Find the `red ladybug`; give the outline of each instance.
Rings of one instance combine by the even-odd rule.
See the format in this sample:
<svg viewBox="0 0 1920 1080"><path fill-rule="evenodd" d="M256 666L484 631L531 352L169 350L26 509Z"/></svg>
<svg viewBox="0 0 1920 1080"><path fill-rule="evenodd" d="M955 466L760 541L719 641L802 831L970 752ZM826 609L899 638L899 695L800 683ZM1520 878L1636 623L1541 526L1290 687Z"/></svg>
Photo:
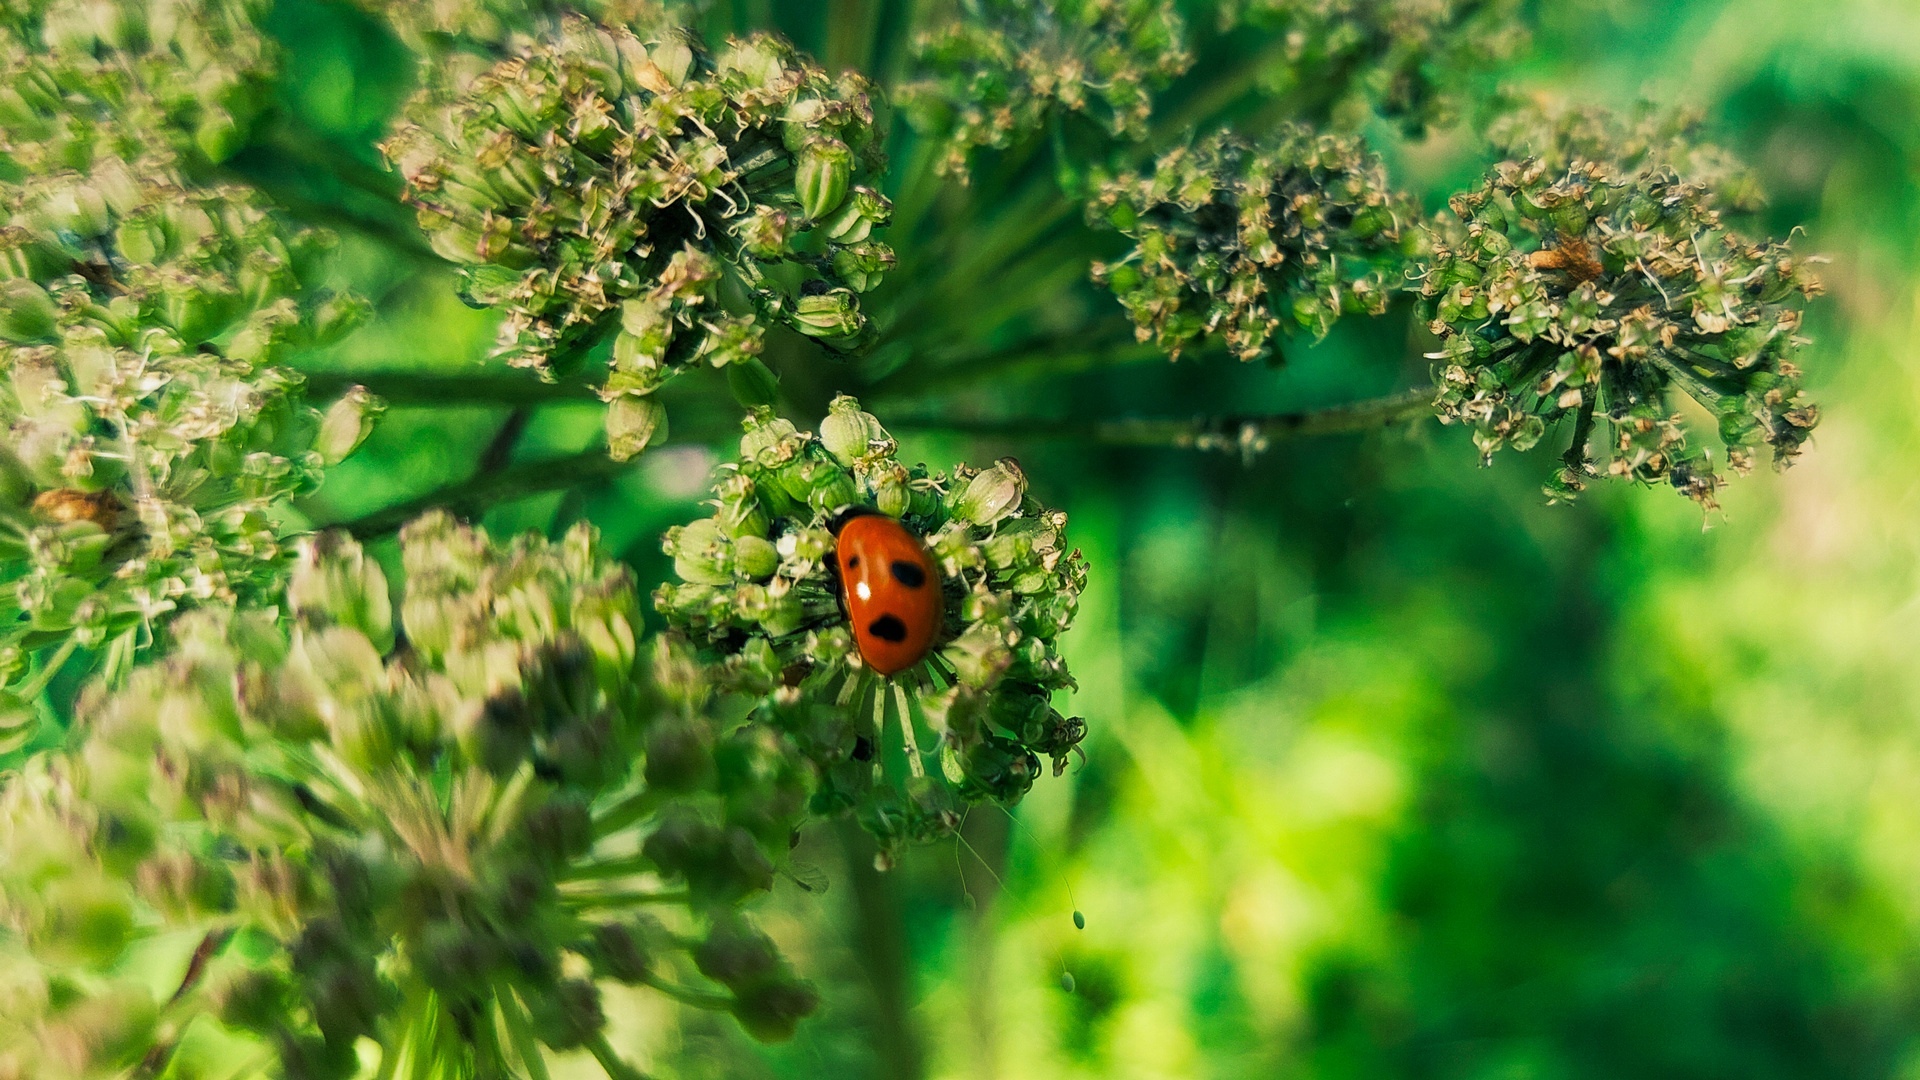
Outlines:
<svg viewBox="0 0 1920 1080"><path fill-rule="evenodd" d="M836 562L846 609L860 654L877 673L888 677L920 662L933 646L942 622L942 597L937 569L922 543L896 519L876 512L855 510L842 515L837 534Z"/></svg>

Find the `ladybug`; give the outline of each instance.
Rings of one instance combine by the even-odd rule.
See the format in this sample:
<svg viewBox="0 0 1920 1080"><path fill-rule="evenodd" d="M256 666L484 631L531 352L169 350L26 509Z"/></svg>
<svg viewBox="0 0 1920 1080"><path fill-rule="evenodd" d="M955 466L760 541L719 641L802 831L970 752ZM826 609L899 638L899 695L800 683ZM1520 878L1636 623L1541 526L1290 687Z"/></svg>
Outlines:
<svg viewBox="0 0 1920 1080"><path fill-rule="evenodd" d="M859 652L870 667L883 676L891 676L920 662L932 648L942 623L942 597L937 569L921 541L896 519L872 510L854 509L842 512L836 524L837 548L835 556L842 597Z"/></svg>

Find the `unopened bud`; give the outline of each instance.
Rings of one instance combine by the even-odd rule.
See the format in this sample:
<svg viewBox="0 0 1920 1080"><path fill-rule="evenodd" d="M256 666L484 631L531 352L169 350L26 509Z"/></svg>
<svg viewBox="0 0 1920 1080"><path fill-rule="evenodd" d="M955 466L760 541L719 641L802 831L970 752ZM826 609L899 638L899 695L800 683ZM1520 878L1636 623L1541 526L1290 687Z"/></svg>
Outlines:
<svg viewBox="0 0 1920 1080"><path fill-rule="evenodd" d="M55 336L57 312L52 300L40 286L31 281L17 278L0 283L0 338L23 344L50 340Z"/></svg>
<svg viewBox="0 0 1920 1080"><path fill-rule="evenodd" d="M852 466L858 458L870 452L872 443L885 440L888 435L874 416L861 410L857 400L847 395L840 395L831 403L828 415L821 423L819 435L823 446L843 465Z"/></svg>
<svg viewBox="0 0 1920 1080"><path fill-rule="evenodd" d="M622 395L609 404L606 425L609 455L616 461L629 460L651 444L665 441L667 434L667 419L665 407L650 397Z"/></svg>
<svg viewBox="0 0 1920 1080"><path fill-rule="evenodd" d="M736 400L744 407L770 406L776 401L778 390L778 378L765 363L756 356L745 356L733 359L725 367L728 386Z"/></svg>
<svg viewBox="0 0 1920 1080"><path fill-rule="evenodd" d="M314 448L329 468L343 461L362 445L386 407L385 402L361 386L356 385L331 406L324 415Z"/></svg>
<svg viewBox="0 0 1920 1080"><path fill-rule="evenodd" d="M1026 491L1026 479L1013 458L1003 458L993 466L976 475L953 502L953 510L957 517L981 526L992 526L1018 508Z"/></svg>
<svg viewBox="0 0 1920 1080"><path fill-rule="evenodd" d="M730 584L734 578L731 544L713 519L700 519L684 527L670 531L667 538L669 550L674 559L675 572L685 581L711 585Z"/></svg>
<svg viewBox="0 0 1920 1080"><path fill-rule="evenodd" d="M795 178L795 192L799 199L802 211L810 221L820 221L839 207L846 197L852 169L852 153L844 142L830 137L815 137L798 151Z"/></svg>
<svg viewBox="0 0 1920 1080"><path fill-rule="evenodd" d="M755 581L763 581L772 576L778 566L779 558L778 551L773 543L761 537L748 534L734 539L734 566L737 571Z"/></svg>
<svg viewBox="0 0 1920 1080"><path fill-rule="evenodd" d="M856 295L848 289L832 289L822 294L801 297L794 306L790 320L801 333L818 338L841 338L855 335L865 326L865 320L860 311Z"/></svg>

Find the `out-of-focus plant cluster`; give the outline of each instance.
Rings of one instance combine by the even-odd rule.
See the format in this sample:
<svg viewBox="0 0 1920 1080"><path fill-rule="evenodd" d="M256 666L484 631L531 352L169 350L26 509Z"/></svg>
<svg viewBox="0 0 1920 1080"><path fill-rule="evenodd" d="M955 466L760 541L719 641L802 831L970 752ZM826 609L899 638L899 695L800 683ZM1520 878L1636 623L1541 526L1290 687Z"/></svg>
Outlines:
<svg viewBox="0 0 1920 1080"><path fill-rule="evenodd" d="M725 368L743 398L767 401L773 378L758 358L766 328L777 323L841 348L856 345L867 326L857 295L876 286L893 262L893 253L872 235L891 215L887 200L863 182L883 166L864 80L850 73L835 79L771 35L735 40L711 55L665 22L637 30L573 18L556 36L494 66L449 99L429 91L410 108L410 121L386 144L436 251L463 267L470 299L505 309L498 352L517 366L572 369L605 331L619 327L602 396L610 402L609 436L616 457L630 456L664 434L662 409L648 397L678 371L696 363Z"/></svg>
<svg viewBox="0 0 1920 1080"><path fill-rule="evenodd" d="M904 841L935 838L955 829L964 802L1020 799L1039 775L1042 754L1059 770L1085 733L1084 723L1051 707L1052 694L1073 685L1056 643L1076 614L1087 567L1063 537L1067 517L1028 496L1026 478L1010 458L980 471L962 465L943 473L899 462L895 440L854 398L836 399L816 436L762 410L747 420L738 460L726 466L715 490L715 515L669 531L664 544L682 583L662 586L655 601L673 625L685 629L729 685L764 698L762 711L771 725L791 733L822 774L813 807L828 814L851 807L891 854ZM945 620L938 644L918 666L885 682L865 666L845 617L831 561L834 519L852 508L867 508L898 519L924 542L939 570Z"/></svg>
<svg viewBox="0 0 1920 1080"><path fill-rule="evenodd" d="M1444 345L1436 357L1442 417L1471 425L1482 452L1534 446L1554 420L1573 418L1571 445L1548 491L1570 498L1597 472L1668 484L1709 507L1724 480L1680 413L1674 393L1690 397L1716 419L1727 466L1742 474L1751 468L1758 445L1770 446L1777 467L1790 463L1818 421L1818 411L1799 388L1799 370L1793 363L1803 315L1793 301L1814 295L1820 287L1806 264L1781 243L1751 243L1723 223L1714 191L1681 177L1650 142L1641 142L1635 165L1588 159L1577 140L1567 140L1563 169L1541 158L1501 164L1477 190L1453 198L1457 222L1443 227L1422 285L1423 307ZM1592 463L1588 442L1602 419L1602 467Z"/></svg>
<svg viewBox="0 0 1920 1080"><path fill-rule="evenodd" d="M1249 26L1264 31L1272 43L1257 71L1267 92L1300 101L1305 106L1352 118L1371 108L1416 132L1457 118L1473 77L1521 51L1527 39L1519 0L1225 0L1217 6L1221 27Z"/></svg>
<svg viewBox="0 0 1920 1080"><path fill-rule="evenodd" d="M289 622L261 613L197 615L170 656L81 708L77 748L39 763L7 792L0 897L16 940L6 955L9 1007L0 1011L11 1072L96 1075L142 1064L191 1069L268 1056L283 1076L346 1077L360 1069L357 1040L374 1039L384 1060L539 1075L546 1052L588 1048L617 1076L637 1076L606 1044L601 983L643 984L734 1015L762 1037L784 1037L817 1000L736 906L769 886L803 808L802 770L790 741L757 726L729 730L712 719L705 676L667 641L641 642L637 593L628 571L607 562L584 525L557 543L523 540L502 546L440 514L410 525L403 538L407 583L396 614L383 573L354 543L328 534L311 541L288 591ZM128 955L172 941L193 946L178 987L156 996L146 982L114 974Z"/></svg>
<svg viewBox="0 0 1920 1080"><path fill-rule="evenodd" d="M1276 334L1301 329L1323 338L1340 316L1383 314L1414 245L1423 239L1417 210L1392 189L1381 163L1358 139L1287 126L1256 147L1225 133L1163 155L1150 175L1127 174L1101 181L1087 209L1090 220L1120 232L1135 243L1124 258L1093 265L1094 278L1111 289L1131 317L1140 341L1152 341L1176 360L1187 349L1217 340L1235 357L1250 361L1274 351Z"/></svg>
<svg viewBox="0 0 1920 1080"><path fill-rule="evenodd" d="M108 676L117 676L178 610L199 606L269 606L277 602L289 553L275 507L318 487L323 471L357 446L379 404L359 390L324 418L305 404L300 375L272 365L286 350L324 344L352 328L365 313L362 302L314 288L331 234L285 224L253 191L233 184L195 185L185 177L230 153L250 122L270 54L243 4L52 4L13 10L3 41L11 66L5 172L0 172L0 422L0 678L9 739L32 733L31 699L75 652L104 657Z"/></svg>
<svg viewBox="0 0 1920 1080"><path fill-rule="evenodd" d="M0 11L0 121L7 135L0 149L0 175L44 174L64 169L87 170L94 161L115 157L152 166L182 159L196 165L224 161L243 143L266 98L276 53L255 23L267 5L254 0L10 0Z"/></svg>
<svg viewBox="0 0 1920 1080"><path fill-rule="evenodd" d="M986 0L937 17L916 38L914 47L920 73L897 92L914 127L942 141L938 171L965 180L971 155L980 148L1005 148L1067 114L1084 115L1117 138L1136 140L1147 137L1154 92L1185 71L1192 59L1185 46L1186 26L1175 5L1167 0Z"/></svg>

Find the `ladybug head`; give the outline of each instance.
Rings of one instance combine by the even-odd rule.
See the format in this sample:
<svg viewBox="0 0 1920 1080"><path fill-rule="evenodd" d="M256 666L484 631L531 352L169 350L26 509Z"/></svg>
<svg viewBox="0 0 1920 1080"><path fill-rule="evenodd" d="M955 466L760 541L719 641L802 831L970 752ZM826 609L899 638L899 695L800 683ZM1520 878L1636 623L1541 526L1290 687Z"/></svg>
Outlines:
<svg viewBox="0 0 1920 1080"><path fill-rule="evenodd" d="M886 516L876 509L858 505L848 505L840 508L833 512L828 523L829 532L836 537L847 523L859 517L872 516Z"/></svg>

